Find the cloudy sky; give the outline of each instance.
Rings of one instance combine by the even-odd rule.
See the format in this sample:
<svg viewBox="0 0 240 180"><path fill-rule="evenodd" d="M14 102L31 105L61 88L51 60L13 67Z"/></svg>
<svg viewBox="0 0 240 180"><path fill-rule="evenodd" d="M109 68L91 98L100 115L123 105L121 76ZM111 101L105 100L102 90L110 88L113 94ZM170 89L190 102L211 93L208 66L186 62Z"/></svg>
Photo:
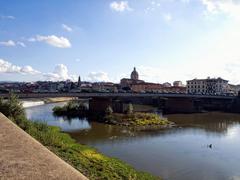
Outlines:
<svg viewBox="0 0 240 180"><path fill-rule="evenodd" d="M39 1L33 0L24 1L14 0L0 0L0 81L7 81L64 80L69 79L76 80L79 74L83 80L94 81L111 81L118 82L121 77L128 77L135 65L140 74L140 78L146 81L161 82L180 80L184 81L193 78L222 77L236 84L240 83L240 0L130 0L126 1L116 0L93 0L89 1L83 0L43 0Z"/></svg>

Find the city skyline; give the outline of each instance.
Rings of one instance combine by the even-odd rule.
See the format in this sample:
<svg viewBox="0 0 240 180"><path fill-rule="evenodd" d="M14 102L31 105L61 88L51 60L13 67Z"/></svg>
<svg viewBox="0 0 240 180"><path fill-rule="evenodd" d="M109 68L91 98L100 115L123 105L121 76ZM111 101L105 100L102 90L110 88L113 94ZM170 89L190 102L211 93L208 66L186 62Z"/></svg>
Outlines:
<svg viewBox="0 0 240 180"><path fill-rule="evenodd" d="M166 1L162 0L120 1L105 0L88 2L77 0L71 2L64 0L59 3L55 1L35 1L21 2L14 0L10 1L0 1L0 81L10 81L64 80L69 79L76 81L79 74L83 81L106 81L119 82L120 78L129 77L131 70L135 65L140 75L140 79L150 82L162 83L180 80L184 82L189 79L212 77L221 77L228 80L233 84L240 84L240 53L238 49L240 38L239 32L240 12L240 5L237 1L207 0L178 0Z"/></svg>

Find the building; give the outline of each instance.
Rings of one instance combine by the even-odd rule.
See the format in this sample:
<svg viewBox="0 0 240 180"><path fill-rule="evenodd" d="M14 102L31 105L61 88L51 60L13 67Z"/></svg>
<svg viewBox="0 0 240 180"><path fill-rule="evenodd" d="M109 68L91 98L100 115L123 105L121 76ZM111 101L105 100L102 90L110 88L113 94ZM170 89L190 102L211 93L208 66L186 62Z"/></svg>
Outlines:
<svg viewBox="0 0 240 180"><path fill-rule="evenodd" d="M142 80L139 80L139 76L138 71L137 73L135 66L131 74L130 79L129 78L125 78L121 79L120 83L120 87L123 89L126 89L131 90L131 86L134 84L146 83Z"/></svg>
<svg viewBox="0 0 240 180"><path fill-rule="evenodd" d="M183 81L174 81L173 84L174 87L183 87L184 86L182 82Z"/></svg>
<svg viewBox="0 0 240 180"><path fill-rule="evenodd" d="M229 87L229 95L233 95L237 96L239 94L240 90L240 85L235 85L229 84L228 89Z"/></svg>
<svg viewBox="0 0 240 180"><path fill-rule="evenodd" d="M134 92L143 92L141 93L148 92L161 92L163 88L163 85L161 84L154 83L142 82L144 83L132 84L131 89Z"/></svg>
<svg viewBox="0 0 240 180"><path fill-rule="evenodd" d="M115 84L111 82L94 82L96 83L92 83L92 88L93 92L117 92L117 88Z"/></svg>
<svg viewBox="0 0 240 180"><path fill-rule="evenodd" d="M163 82L163 87L171 87L172 86L171 83L167 82L165 82L164 84Z"/></svg>
<svg viewBox="0 0 240 180"><path fill-rule="evenodd" d="M194 94L198 94L215 95L223 95L228 93L229 92L228 81L221 78L212 78L208 77L207 79L195 79L187 81L187 93Z"/></svg>
<svg viewBox="0 0 240 180"><path fill-rule="evenodd" d="M186 87L183 87L182 82L180 81L176 81L177 86L173 86L169 83L165 83L163 84L146 82L142 80L139 80L139 75L135 67L134 68L131 74L130 79L126 78L121 79L120 86L123 90L126 90L138 93L186 93Z"/></svg>
<svg viewBox="0 0 240 180"><path fill-rule="evenodd" d="M170 87L163 87L162 92L163 93L169 93L182 94L186 94L186 87L182 86L172 86Z"/></svg>
<svg viewBox="0 0 240 180"><path fill-rule="evenodd" d="M137 73L135 66L134 69L131 74L131 79L134 80L138 80L139 78L139 76L138 71Z"/></svg>
<svg viewBox="0 0 240 180"><path fill-rule="evenodd" d="M81 77L79 75L77 85L80 89L81 85Z"/></svg>

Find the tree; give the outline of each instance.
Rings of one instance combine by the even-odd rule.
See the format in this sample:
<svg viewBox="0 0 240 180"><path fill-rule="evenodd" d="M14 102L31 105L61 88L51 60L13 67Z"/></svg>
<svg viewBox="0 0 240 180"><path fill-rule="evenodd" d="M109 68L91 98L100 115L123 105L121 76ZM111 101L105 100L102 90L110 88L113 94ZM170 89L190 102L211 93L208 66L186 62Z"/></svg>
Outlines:
<svg viewBox="0 0 240 180"><path fill-rule="evenodd" d="M134 110L133 107L133 106L130 102L127 107L127 114L132 114Z"/></svg>
<svg viewBox="0 0 240 180"><path fill-rule="evenodd" d="M18 98L15 94L10 93L8 100L5 103L1 98L0 103L0 110L5 116L16 119L17 118L19 118L21 116L25 116L25 113L24 108L23 108L21 103Z"/></svg>
<svg viewBox="0 0 240 180"><path fill-rule="evenodd" d="M111 106L108 106L106 109L105 113L107 114L105 115L111 115L113 112L113 110Z"/></svg>

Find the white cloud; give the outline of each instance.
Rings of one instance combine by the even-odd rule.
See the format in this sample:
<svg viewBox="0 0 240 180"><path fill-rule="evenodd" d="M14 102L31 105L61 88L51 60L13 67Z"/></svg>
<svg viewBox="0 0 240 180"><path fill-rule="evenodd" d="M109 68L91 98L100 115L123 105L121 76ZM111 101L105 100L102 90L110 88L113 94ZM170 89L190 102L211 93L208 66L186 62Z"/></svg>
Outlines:
<svg viewBox="0 0 240 180"><path fill-rule="evenodd" d="M28 74L39 74L40 72L34 69L30 66L26 66L22 67L15 65L14 65L11 63L2 59L0 59L0 73L13 73Z"/></svg>
<svg viewBox="0 0 240 180"><path fill-rule="evenodd" d="M69 48L71 47L71 43L70 42L67 38L63 37L58 37L54 35L46 36L37 35L35 38L31 38L27 39L31 42L37 42L35 41L44 42L52 46L60 48Z"/></svg>
<svg viewBox="0 0 240 180"><path fill-rule="evenodd" d="M26 47L25 43L18 41L17 44L22 47Z"/></svg>
<svg viewBox="0 0 240 180"><path fill-rule="evenodd" d="M69 75L68 69L66 65L62 64L57 64L53 72L51 73L45 73L44 76L46 79L46 80L53 81L61 81L70 80L75 81L77 80L77 76L75 75Z"/></svg>
<svg viewBox="0 0 240 180"><path fill-rule="evenodd" d="M145 8L144 11L147 15L148 14L155 11L156 10L160 8L161 4L159 2L155 1L150 1L148 7Z"/></svg>
<svg viewBox="0 0 240 180"><path fill-rule="evenodd" d="M6 16L2 15L1 14L0 19L7 19L14 20L16 18L13 16L9 16L11 15Z"/></svg>
<svg viewBox="0 0 240 180"><path fill-rule="evenodd" d="M206 11L209 13L214 14L223 13L235 18L239 20L240 20L240 5L239 0L201 0L202 4L206 7Z"/></svg>
<svg viewBox="0 0 240 180"><path fill-rule="evenodd" d="M128 3L128 1L121 1L119 2L115 1L110 3L110 8L115 11L120 12L127 11L125 10L129 11L131 11L134 9L130 8L130 7Z"/></svg>
<svg viewBox="0 0 240 180"><path fill-rule="evenodd" d="M62 24L62 28L67 31L70 32L72 32L72 28L65 24Z"/></svg>
<svg viewBox="0 0 240 180"><path fill-rule="evenodd" d="M36 39L33 37L32 37L27 40L30 42L36 42Z"/></svg>
<svg viewBox="0 0 240 180"><path fill-rule="evenodd" d="M21 73L26 74L38 74L42 73L34 69L30 66L25 66L21 68L20 71Z"/></svg>
<svg viewBox="0 0 240 180"><path fill-rule="evenodd" d="M190 3L190 0L181 0L181 2L186 3Z"/></svg>
<svg viewBox="0 0 240 180"><path fill-rule="evenodd" d="M23 75L40 75L39 78L43 78L44 80L53 81L64 81L66 80L77 81L78 77L75 75L73 75L69 74L68 69L64 64L60 64L56 65L53 72L47 73L43 73L32 68L31 66L27 65L22 67L20 66L15 65L9 62L2 59L0 59L0 73L16 74Z"/></svg>
<svg viewBox="0 0 240 180"><path fill-rule="evenodd" d="M15 42L12 40L7 40L9 41L4 41L0 42L0 45L8 47L13 47L17 45L21 46L22 47L26 47L26 46L23 42L17 41L19 42Z"/></svg>
<svg viewBox="0 0 240 180"><path fill-rule="evenodd" d="M0 42L0 45L9 47L16 46L16 43L14 41L10 40L6 41L4 41Z"/></svg>
<svg viewBox="0 0 240 180"><path fill-rule="evenodd" d="M105 72L92 72L88 74L87 79L88 81L95 82L109 82L110 80L107 73Z"/></svg>
<svg viewBox="0 0 240 180"><path fill-rule="evenodd" d="M170 22L172 19L172 15L169 13L165 13L167 14L163 14L163 18L166 22Z"/></svg>

